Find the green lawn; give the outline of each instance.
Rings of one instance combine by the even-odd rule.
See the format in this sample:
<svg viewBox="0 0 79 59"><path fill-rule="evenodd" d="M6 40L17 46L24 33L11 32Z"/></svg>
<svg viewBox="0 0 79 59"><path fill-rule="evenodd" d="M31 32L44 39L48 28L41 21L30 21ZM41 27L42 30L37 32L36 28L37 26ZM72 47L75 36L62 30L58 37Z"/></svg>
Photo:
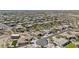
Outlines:
<svg viewBox="0 0 79 59"><path fill-rule="evenodd" d="M14 44L14 48L16 46L17 42L17 40L14 40L12 43L13 46Z"/></svg>
<svg viewBox="0 0 79 59"><path fill-rule="evenodd" d="M76 48L75 44L71 43L65 46L67 48Z"/></svg>

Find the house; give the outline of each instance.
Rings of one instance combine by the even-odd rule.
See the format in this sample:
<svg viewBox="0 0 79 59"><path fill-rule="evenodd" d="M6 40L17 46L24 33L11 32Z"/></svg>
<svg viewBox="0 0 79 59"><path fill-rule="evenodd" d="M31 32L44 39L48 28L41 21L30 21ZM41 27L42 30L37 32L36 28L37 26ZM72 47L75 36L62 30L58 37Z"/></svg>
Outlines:
<svg viewBox="0 0 79 59"><path fill-rule="evenodd" d="M19 47L27 45L27 42L19 42L18 44L18 48Z"/></svg>
<svg viewBox="0 0 79 59"><path fill-rule="evenodd" d="M19 32L24 32L25 30L25 28L21 25L18 24L16 27L16 31Z"/></svg>
<svg viewBox="0 0 79 59"><path fill-rule="evenodd" d="M9 23L8 26L13 27L17 26L16 25L16 23Z"/></svg>
<svg viewBox="0 0 79 59"><path fill-rule="evenodd" d="M20 37L20 35L18 34L12 34L11 37L11 39L19 39Z"/></svg>
<svg viewBox="0 0 79 59"><path fill-rule="evenodd" d="M0 30L4 29L2 30L6 29L10 29L9 28L7 25L0 23Z"/></svg>
<svg viewBox="0 0 79 59"><path fill-rule="evenodd" d="M55 39L54 42L55 44L61 47L66 45L69 44L69 41L63 38L59 38L61 39Z"/></svg>
<svg viewBox="0 0 79 59"><path fill-rule="evenodd" d="M72 42L75 42L76 41L76 37L74 36L70 37L69 36L69 40Z"/></svg>
<svg viewBox="0 0 79 59"><path fill-rule="evenodd" d="M71 35L68 39L70 40L68 41L75 42L77 38L75 35Z"/></svg>
<svg viewBox="0 0 79 59"><path fill-rule="evenodd" d="M0 26L0 30L3 30L2 26L1 28Z"/></svg>

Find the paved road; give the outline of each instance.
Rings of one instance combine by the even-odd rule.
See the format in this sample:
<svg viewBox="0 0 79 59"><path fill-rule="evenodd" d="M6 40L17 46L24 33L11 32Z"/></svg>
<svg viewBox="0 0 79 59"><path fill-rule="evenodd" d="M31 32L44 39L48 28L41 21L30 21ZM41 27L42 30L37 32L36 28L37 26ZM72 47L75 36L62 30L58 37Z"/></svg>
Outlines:
<svg viewBox="0 0 79 59"><path fill-rule="evenodd" d="M7 35L5 36L0 37L0 44L4 44L4 47L6 43L9 39L11 37Z"/></svg>

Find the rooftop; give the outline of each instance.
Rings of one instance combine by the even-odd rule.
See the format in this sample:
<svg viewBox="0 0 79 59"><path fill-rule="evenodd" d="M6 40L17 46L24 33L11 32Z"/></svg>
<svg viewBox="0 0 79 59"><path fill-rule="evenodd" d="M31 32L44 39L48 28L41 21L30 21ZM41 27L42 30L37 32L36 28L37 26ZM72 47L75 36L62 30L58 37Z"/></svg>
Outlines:
<svg viewBox="0 0 79 59"><path fill-rule="evenodd" d="M18 34L13 34L10 36L21 36Z"/></svg>

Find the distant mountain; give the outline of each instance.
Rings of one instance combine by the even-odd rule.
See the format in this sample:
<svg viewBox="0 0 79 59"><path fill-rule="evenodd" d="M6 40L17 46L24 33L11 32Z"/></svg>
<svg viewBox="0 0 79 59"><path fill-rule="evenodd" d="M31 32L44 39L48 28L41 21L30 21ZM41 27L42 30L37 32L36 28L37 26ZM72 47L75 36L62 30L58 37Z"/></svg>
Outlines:
<svg viewBox="0 0 79 59"><path fill-rule="evenodd" d="M48 14L55 14L64 13L68 14L67 13L75 14L79 14L79 10L0 10L0 14L3 13L4 13L17 14L17 13L22 14L34 14L46 12Z"/></svg>

